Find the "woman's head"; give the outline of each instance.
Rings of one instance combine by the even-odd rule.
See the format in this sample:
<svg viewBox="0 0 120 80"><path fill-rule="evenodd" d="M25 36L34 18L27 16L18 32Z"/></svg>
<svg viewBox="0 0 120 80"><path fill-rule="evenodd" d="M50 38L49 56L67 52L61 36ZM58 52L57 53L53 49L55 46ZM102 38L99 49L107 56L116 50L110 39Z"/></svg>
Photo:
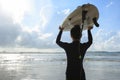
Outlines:
<svg viewBox="0 0 120 80"><path fill-rule="evenodd" d="M80 40L80 39L82 35L80 27L80 25L76 25L71 29L70 33L73 40Z"/></svg>

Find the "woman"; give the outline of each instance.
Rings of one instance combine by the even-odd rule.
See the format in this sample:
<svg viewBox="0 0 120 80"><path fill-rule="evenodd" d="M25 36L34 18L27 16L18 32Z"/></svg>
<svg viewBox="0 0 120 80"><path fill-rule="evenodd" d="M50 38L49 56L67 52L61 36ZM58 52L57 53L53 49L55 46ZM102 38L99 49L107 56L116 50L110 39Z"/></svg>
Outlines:
<svg viewBox="0 0 120 80"><path fill-rule="evenodd" d="M75 25L71 30L70 32L72 40L73 40L72 43L70 43L59 41L61 40L61 36L64 28L60 27L59 26L60 31L57 37L56 42L59 46L65 50L67 58L67 63L66 76L66 80L86 80L85 75L84 69L83 66L83 61L85 54L87 50L90 46L92 43L92 38L91 31L92 27L89 27L87 33L88 31L88 42L84 43L80 43L80 40L82 35L81 30L79 25Z"/></svg>

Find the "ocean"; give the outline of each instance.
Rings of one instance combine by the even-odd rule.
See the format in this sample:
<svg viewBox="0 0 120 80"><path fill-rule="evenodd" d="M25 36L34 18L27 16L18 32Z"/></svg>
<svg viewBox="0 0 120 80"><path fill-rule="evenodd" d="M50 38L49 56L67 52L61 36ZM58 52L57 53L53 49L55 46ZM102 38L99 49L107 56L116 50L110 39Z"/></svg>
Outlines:
<svg viewBox="0 0 120 80"><path fill-rule="evenodd" d="M14 52L8 53L6 52L2 53L1 51L0 56L0 80L65 80L66 62L66 56L64 52L28 52ZM89 80L120 80L120 52L87 52L84 61L84 67L86 75L86 79Z"/></svg>

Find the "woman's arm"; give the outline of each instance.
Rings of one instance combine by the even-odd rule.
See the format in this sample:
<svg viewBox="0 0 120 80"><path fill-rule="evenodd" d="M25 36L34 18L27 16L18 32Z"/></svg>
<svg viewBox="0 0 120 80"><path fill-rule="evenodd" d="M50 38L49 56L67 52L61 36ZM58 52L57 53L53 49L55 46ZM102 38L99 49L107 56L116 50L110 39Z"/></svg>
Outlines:
<svg viewBox="0 0 120 80"><path fill-rule="evenodd" d="M66 43L65 43L59 40L61 40L62 33L64 28L60 27L59 28L60 30L56 40L56 42L60 47L65 48L66 47Z"/></svg>
<svg viewBox="0 0 120 80"><path fill-rule="evenodd" d="M86 51L90 46L92 44L93 40L91 32L92 27L89 27L87 32L88 36L88 42L84 43L84 47Z"/></svg>
<svg viewBox="0 0 120 80"><path fill-rule="evenodd" d="M93 41L92 34L91 33L91 29L89 29L88 32L88 43L91 45Z"/></svg>
<svg viewBox="0 0 120 80"><path fill-rule="evenodd" d="M59 40L61 40L61 36L63 31L61 30L60 30L56 40L56 44L57 42L58 46L61 41Z"/></svg>

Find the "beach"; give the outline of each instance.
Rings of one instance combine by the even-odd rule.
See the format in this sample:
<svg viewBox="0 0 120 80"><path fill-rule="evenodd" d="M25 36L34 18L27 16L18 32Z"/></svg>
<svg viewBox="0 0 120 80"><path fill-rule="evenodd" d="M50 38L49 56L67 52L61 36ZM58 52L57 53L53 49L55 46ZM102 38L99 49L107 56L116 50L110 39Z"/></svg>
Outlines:
<svg viewBox="0 0 120 80"><path fill-rule="evenodd" d="M43 52L33 53L28 52L24 53L25 52L20 53L12 52L14 53L9 53L5 52L7 53L0 53L0 80L65 80L66 62L66 56L64 52L56 52L52 53L47 52L41 53ZM85 57L84 63L84 67L86 75L86 79L89 80L119 80L120 78L120 53L118 52L87 52L86 56Z"/></svg>

